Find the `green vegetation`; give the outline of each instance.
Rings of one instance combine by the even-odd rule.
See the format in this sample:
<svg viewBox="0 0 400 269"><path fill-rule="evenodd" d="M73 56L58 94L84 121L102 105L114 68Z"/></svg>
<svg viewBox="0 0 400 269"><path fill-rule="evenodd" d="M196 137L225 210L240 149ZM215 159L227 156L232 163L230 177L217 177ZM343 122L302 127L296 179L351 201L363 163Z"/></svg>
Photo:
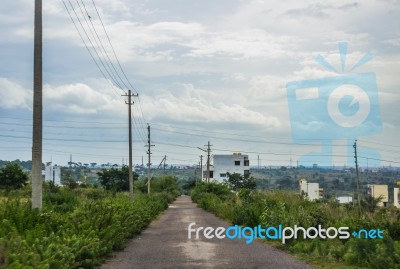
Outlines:
<svg viewBox="0 0 400 269"><path fill-rule="evenodd" d="M19 164L15 163L9 163L4 166L5 167L0 168L0 188L3 189L9 190L14 189L19 189L24 187L28 180L28 174L24 172L21 168Z"/></svg>
<svg viewBox="0 0 400 269"><path fill-rule="evenodd" d="M264 192L242 189L234 193L228 185L212 183L201 183L192 190L192 199L201 207L234 224L253 227L259 224L265 227L282 225L292 227L296 225L307 228L320 226L327 227L349 227L350 232L361 229L368 229L379 228L384 231L384 239L356 239L351 236L346 240L338 239L327 240L319 239L305 239L301 238L287 241L284 245L276 241L268 241L277 247L288 251L320 268L342 268L346 266L368 268L400 268L400 211L394 208L378 208L364 207L360 217L357 209L351 205L341 205L335 202L322 203L309 201L294 193L281 191L272 191ZM371 201L365 201L366 204L371 204Z"/></svg>
<svg viewBox="0 0 400 269"><path fill-rule="evenodd" d="M117 169L113 168L109 169L104 169L100 172L98 172L100 184L107 190L118 191L128 191L129 189L129 170L128 166L123 166L122 169ZM136 173L133 173L133 181L137 180L138 176Z"/></svg>
<svg viewBox="0 0 400 269"><path fill-rule="evenodd" d="M256 182L254 178L250 176L250 174L243 175L236 173L233 174L227 173L228 177L228 181L227 182L230 187L235 191L239 191L241 189L245 189L254 190L256 187Z"/></svg>
<svg viewBox="0 0 400 269"><path fill-rule="evenodd" d="M13 191L3 195L0 205L0 268L94 268L102 263L106 257L110 255L112 251L122 249L126 239L138 234L174 200L179 193L177 185L173 187L167 186L159 187L162 191L149 195L136 192L133 203L129 199L128 194L124 192L112 192L102 189L58 187L48 183L44 184L43 205L42 211L31 210L30 198L30 185L19 191ZM170 181L162 179L156 179L161 185Z"/></svg>

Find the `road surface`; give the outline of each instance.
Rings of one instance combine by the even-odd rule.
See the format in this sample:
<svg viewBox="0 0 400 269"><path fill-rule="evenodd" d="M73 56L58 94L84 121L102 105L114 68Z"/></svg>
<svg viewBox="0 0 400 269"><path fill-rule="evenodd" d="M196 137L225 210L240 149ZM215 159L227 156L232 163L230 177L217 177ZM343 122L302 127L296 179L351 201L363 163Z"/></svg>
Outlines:
<svg viewBox="0 0 400 269"><path fill-rule="evenodd" d="M305 263L296 259L285 253L261 242L255 242L246 245L245 241L236 239L207 239L202 236L196 241L194 232L192 239L188 239L188 227L191 222L197 222L193 228L204 227L230 227L230 223L223 221L211 214L197 207L188 196L180 196L157 220L153 221L149 227L138 236L127 242L126 248L120 252L116 252L114 257L108 260L101 268L103 269L144 268L148 269L167 268L272 268L312 268Z"/></svg>

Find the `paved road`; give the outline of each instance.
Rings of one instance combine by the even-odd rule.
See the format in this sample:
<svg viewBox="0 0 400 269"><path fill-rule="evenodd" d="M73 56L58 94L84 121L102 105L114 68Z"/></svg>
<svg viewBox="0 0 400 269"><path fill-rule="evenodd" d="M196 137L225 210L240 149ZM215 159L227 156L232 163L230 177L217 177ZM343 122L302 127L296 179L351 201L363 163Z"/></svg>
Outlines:
<svg viewBox="0 0 400 269"><path fill-rule="evenodd" d="M180 196L161 217L153 222L142 234L128 242L124 250L116 253L114 258L107 261L101 268L103 269L144 268L148 269L167 268L272 268L311 268L310 266L293 258L287 254L263 243L256 242L246 245L243 240L219 239L206 239L202 236L199 240L193 239L188 239L188 225L192 222L196 222L196 227L230 227L230 224L197 207L188 196Z"/></svg>

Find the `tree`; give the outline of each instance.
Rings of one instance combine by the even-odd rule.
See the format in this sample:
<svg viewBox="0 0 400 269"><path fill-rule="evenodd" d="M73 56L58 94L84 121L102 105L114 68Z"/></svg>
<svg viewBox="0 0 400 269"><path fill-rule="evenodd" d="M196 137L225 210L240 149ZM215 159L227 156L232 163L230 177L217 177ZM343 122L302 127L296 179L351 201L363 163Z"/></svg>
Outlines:
<svg viewBox="0 0 400 269"><path fill-rule="evenodd" d="M123 166L122 169L117 169L113 168L109 169L104 169L100 172L98 172L99 179L100 183L104 188L108 190L119 191L128 191L129 189L129 169L127 166ZM133 176L134 180L137 180L139 174L133 173Z"/></svg>
<svg viewBox="0 0 400 269"><path fill-rule="evenodd" d="M236 173L232 173L234 174L227 173L228 177L228 181L227 182L230 187L235 191L240 191L238 190L245 189L254 190L256 187L256 182L254 178L250 176L250 174L243 175Z"/></svg>
<svg viewBox="0 0 400 269"><path fill-rule="evenodd" d="M374 212L378 206L378 204L382 201L384 197L382 196L376 197L376 198L372 196L368 196L361 200L362 209L363 208L370 212Z"/></svg>
<svg viewBox="0 0 400 269"><path fill-rule="evenodd" d="M10 163L0 169L0 188L3 188L8 190L15 189L23 188L23 186L27 183L28 179L28 176L17 163Z"/></svg>

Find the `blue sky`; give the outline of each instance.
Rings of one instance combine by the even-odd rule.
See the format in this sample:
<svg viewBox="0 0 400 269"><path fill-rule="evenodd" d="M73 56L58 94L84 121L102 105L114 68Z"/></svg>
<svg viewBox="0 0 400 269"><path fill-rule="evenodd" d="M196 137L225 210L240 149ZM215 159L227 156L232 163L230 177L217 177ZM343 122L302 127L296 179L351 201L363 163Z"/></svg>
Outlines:
<svg viewBox="0 0 400 269"><path fill-rule="evenodd" d="M378 163L373 159L382 159L381 165L399 165L400 145L398 141L399 127L399 88L400 40L399 19L400 3L394 0L338 1L227 1L186 1L180 0L160 1L96 0L96 4L116 53L125 72L139 94L140 100L135 97L134 114L134 163L141 163L147 137L146 122L152 126L153 163L157 165L166 154L168 163L196 164L203 152L198 149L211 140L213 154L236 152L248 153L252 164L256 165L259 154L262 165L294 165L299 160L300 164L309 165L315 162L325 166L332 164L324 155L322 144L329 140L329 134L322 131L316 141L304 141L305 145L293 144L286 86L289 82L333 77L351 73L375 72L377 81L382 129L379 133L358 137L362 154L361 164L365 166L368 158L370 166ZM127 88L120 89L101 75L81 40L61 0L44 1L43 15L44 29L44 151L43 160L65 165L71 153L76 162L119 163L127 157L127 107L122 96ZM33 0L3 0L0 10L0 159L18 159L26 160L31 158L33 41ZM348 42L347 66L352 66L366 53L371 52L374 58L355 71L337 74L324 68L315 61L317 54L323 56L335 67L340 68L339 42ZM347 145L353 143L344 139L332 141L333 164L341 165L351 160L353 154ZM83 1L103 43L108 43L91 0ZM322 112L317 105L310 113L316 117L315 127ZM311 152L317 155L312 159L300 157ZM111 46L106 46L107 53L112 56ZM71 0L72 5L78 10L77 1Z"/></svg>

